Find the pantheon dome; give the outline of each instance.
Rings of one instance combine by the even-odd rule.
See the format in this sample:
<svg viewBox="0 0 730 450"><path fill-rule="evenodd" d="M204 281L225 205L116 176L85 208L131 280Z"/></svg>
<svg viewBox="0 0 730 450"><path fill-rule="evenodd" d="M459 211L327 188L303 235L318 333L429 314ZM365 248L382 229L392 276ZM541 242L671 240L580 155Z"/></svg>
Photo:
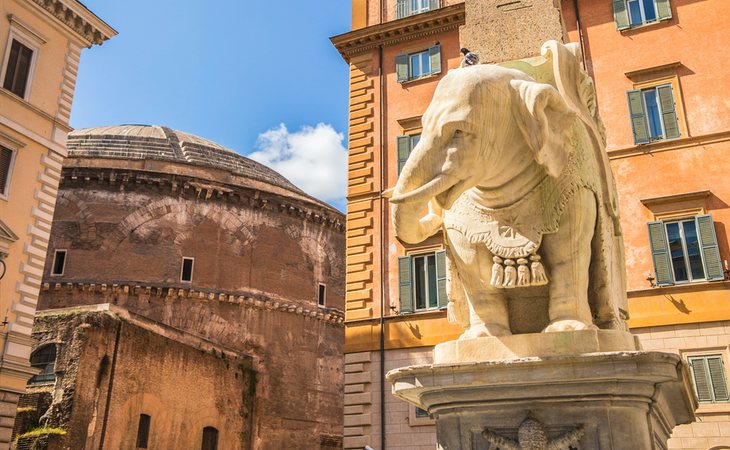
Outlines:
<svg viewBox="0 0 730 450"><path fill-rule="evenodd" d="M344 216L331 206L304 193L280 174L214 142L161 126L121 125L76 130L69 134L43 280L36 330L37 350L54 346L55 373L53 402L73 401L73 409L55 404L56 421L70 429L64 445L77 449L102 438L107 448L130 448L147 424L151 448L197 448L213 435L231 449L334 448L341 446L343 407ZM111 342L102 320L89 318L100 311L123 324L122 341L128 339L129 355L119 362L129 375L115 377L107 410L68 375L94 369L102 357L70 357L93 343L58 329L86 324L100 331L99 342ZM210 364L210 376L186 375L192 356L171 365L163 362L192 350L204 355L190 374L200 374L200 365ZM113 425L94 437L89 424L103 416ZM186 385L197 392L172 394ZM198 421L203 410L210 423ZM152 433L156 425L167 431ZM150 345L160 339L168 344ZM78 338L82 344L68 342Z"/></svg>

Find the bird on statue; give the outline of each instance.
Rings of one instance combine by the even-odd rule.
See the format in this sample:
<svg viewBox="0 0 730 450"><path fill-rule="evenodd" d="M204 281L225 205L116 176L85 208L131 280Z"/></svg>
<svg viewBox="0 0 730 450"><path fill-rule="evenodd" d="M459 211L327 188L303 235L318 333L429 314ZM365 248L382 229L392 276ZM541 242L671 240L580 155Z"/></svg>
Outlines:
<svg viewBox="0 0 730 450"><path fill-rule="evenodd" d="M464 58L461 63L460 67L464 67L479 64L479 58L478 54L470 51L466 48L461 48L460 51L464 56Z"/></svg>

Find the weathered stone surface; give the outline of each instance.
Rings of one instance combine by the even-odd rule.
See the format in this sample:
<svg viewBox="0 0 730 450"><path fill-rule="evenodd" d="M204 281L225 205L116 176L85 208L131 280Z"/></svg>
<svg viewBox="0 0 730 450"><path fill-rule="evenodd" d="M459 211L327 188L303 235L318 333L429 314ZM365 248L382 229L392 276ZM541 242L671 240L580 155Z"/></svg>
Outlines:
<svg viewBox="0 0 730 450"><path fill-rule="evenodd" d="M466 22L460 29L460 45L479 54L481 63L496 63L538 55L540 46L548 40L566 41L563 37L567 36L560 12L560 4L554 0L465 0Z"/></svg>
<svg viewBox="0 0 730 450"><path fill-rule="evenodd" d="M577 428L583 429L578 448L589 450L626 449L666 449L666 443L673 426L693 421L696 401L688 389L690 381L689 374L678 355L655 352L616 352L610 353L549 358L532 358L504 361L415 366L392 370L387 375L395 395L426 410L436 419L439 448L453 450L484 448L486 441L481 432L487 429L516 442L518 428L530 414L544 425L549 439L553 440Z"/></svg>

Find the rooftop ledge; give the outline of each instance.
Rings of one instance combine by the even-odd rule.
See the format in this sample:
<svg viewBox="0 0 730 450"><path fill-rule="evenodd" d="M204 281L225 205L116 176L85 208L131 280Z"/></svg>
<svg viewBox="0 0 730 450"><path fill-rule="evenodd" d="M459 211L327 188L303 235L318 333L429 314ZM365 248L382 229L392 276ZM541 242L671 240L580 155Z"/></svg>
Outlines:
<svg viewBox="0 0 730 450"><path fill-rule="evenodd" d="M454 5L444 7L427 12L410 16L404 18L370 26L332 37L331 41L348 64L352 56L363 53L381 46L389 46L398 43L424 37L457 28L465 23L465 3L459 3Z"/></svg>

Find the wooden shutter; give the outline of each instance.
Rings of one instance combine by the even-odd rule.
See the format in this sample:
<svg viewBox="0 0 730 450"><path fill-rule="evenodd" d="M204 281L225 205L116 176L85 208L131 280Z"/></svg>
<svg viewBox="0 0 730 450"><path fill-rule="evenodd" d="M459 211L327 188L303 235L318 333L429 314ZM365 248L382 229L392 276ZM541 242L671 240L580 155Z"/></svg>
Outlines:
<svg viewBox="0 0 730 450"><path fill-rule="evenodd" d="M8 190L8 181L10 177L10 165L12 160L13 152L6 148L0 146L0 195L6 195Z"/></svg>
<svg viewBox="0 0 730 450"><path fill-rule="evenodd" d="M436 45L430 48L429 47L430 66L430 70L431 68L430 74L436 74L441 73L441 62L440 49L440 45Z"/></svg>
<svg viewBox="0 0 730 450"><path fill-rule="evenodd" d="M667 246L663 222L660 221L648 222L649 241L655 273L657 286L664 286L673 284L673 278L671 268L669 252Z"/></svg>
<svg viewBox="0 0 730 450"><path fill-rule="evenodd" d="M701 247L706 276L706 280L720 280L724 279L724 274L722 268L712 215L700 215L695 217L695 221Z"/></svg>
<svg viewBox="0 0 730 450"><path fill-rule="evenodd" d="M399 257L398 261L399 289L400 313L409 313L413 312L412 274L412 262L409 256Z"/></svg>
<svg viewBox="0 0 730 450"><path fill-rule="evenodd" d="M398 174L401 174L402 169L406 162L411 150L410 145L411 140L409 136L406 135L402 136L397 136L397 166Z"/></svg>
<svg viewBox="0 0 730 450"><path fill-rule="evenodd" d="M689 361L697 397L700 402L712 402L711 382L709 376L709 371L706 358L702 357L690 357Z"/></svg>
<svg viewBox="0 0 730 450"><path fill-rule="evenodd" d="M409 72L408 67L408 54L401 54L396 56L396 66L397 82L402 83L408 80L408 76Z"/></svg>
<svg viewBox="0 0 730 450"><path fill-rule="evenodd" d="M665 138L670 139L679 137L680 135L674 99L671 84L657 87L659 102L661 109L662 119L665 131Z"/></svg>
<svg viewBox="0 0 730 450"><path fill-rule="evenodd" d="M670 19L672 16L669 0L655 0L656 7L658 20L663 20Z"/></svg>
<svg viewBox="0 0 730 450"><path fill-rule="evenodd" d="M429 0L429 10L434 10L439 8L440 6L440 1L438 0Z"/></svg>
<svg viewBox="0 0 730 450"><path fill-rule="evenodd" d="M436 261L437 293L438 301L438 308L446 308L448 303L447 286L447 278L446 255L446 250L441 250L436 252L435 251Z"/></svg>
<svg viewBox="0 0 730 450"><path fill-rule="evenodd" d="M399 19L410 16L410 0L397 0L396 5L396 19Z"/></svg>
<svg viewBox="0 0 730 450"><path fill-rule="evenodd" d="M647 143L650 141L649 136L647 122L644 109L642 94L640 90L632 90L627 92L630 116L634 139L634 143L637 144Z"/></svg>
<svg viewBox="0 0 730 450"><path fill-rule="evenodd" d="M715 402L725 402L730 400L727 387L726 380L724 373L724 364L721 356L717 355L718 356L711 356L707 357L707 361L710 379L712 383L712 391Z"/></svg>
<svg viewBox="0 0 730 450"><path fill-rule="evenodd" d="M613 8L614 18L617 30L621 30L630 28L629 12L626 0L613 0Z"/></svg>

